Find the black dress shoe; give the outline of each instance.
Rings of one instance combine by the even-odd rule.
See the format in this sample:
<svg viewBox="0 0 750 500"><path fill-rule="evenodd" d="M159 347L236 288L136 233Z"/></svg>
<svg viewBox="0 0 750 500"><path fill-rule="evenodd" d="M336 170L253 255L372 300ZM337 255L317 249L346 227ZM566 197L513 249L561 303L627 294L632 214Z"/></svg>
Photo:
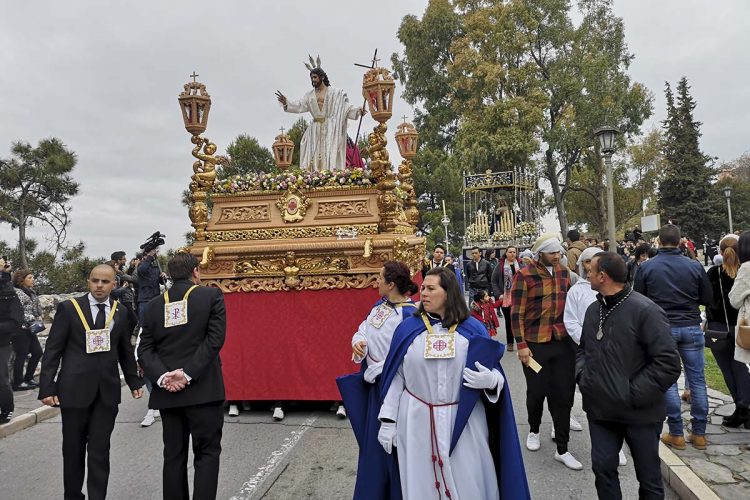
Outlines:
<svg viewBox="0 0 750 500"><path fill-rule="evenodd" d="M722 421L722 426L733 428L737 428L747 424L750 420L750 410L746 408L736 408L734 412L729 416L724 417Z"/></svg>
<svg viewBox="0 0 750 500"><path fill-rule="evenodd" d="M28 381L25 381L26 386L31 389L38 388L39 386L37 383L32 380Z"/></svg>
<svg viewBox="0 0 750 500"><path fill-rule="evenodd" d="M0 413L0 425L6 424L7 423L11 420L13 416L13 411L8 411L10 412L4 412Z"/></svg>
<svg viewBox="0 0 750 500"><path fill-rule="evenodd" d="M11 387L14 392L24 391L32 389L33 388L26 383L27 382L22 382L21 384Z"/></svg>

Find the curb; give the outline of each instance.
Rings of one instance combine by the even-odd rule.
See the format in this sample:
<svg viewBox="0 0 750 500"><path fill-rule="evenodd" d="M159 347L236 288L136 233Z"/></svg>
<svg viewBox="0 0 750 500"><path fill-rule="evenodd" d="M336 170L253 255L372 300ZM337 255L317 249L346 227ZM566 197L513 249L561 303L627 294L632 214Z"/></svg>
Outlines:
<svg viewBox="0 0 750 500"><path fill-rule="evenodd" d="M683 500L720 500L720 497L703 481L674 453L663 443L659 441L659 455L661 463L661 472L664 480L679 496Z"/></svg>
<svg viewBox="0 0 750 500"><path fill-rule="evenodd" d="M42 406L13 418L6 424L0 425L0 439L7 437L15 433L33 426L45 420L58 416L60 412L59 407ZM121 386L125 385L124 379L121 375Z"/></svg>

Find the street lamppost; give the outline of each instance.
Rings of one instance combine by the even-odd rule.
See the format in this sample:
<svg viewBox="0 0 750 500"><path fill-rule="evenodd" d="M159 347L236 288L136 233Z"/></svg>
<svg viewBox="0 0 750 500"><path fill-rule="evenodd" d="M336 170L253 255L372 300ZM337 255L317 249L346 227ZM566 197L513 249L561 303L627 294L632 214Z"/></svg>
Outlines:
<svg viewBox="0 0 750 500"><path fill-rule="evenodd" d="M449 251L449 240L448 227L450 223L450 220L447 214L445 206L445 202L443 199L443 216L441 220L442 224L444 227L445 239L445 243L446 253L450 252Z"/></svg>
<svg viewBox="0 0 750 500"><path fill-rule="evenodd" d="M616 249L616 236L614 206L613 182L612 156L615 150L615 139L619 130L613 127L607 126L602 126L594 132L594 136L598 138L600 143L600 152L604 157L606 169L607 199L607 218L608 236L610 244L610 250Z"/></svg>
<svg viewBox="0 0 750 500"><path fill-rule="evenodd" d="M732 211L731 210L731 200L732 188L730 185L726 185L723 190L725 197L727 201L728 212L729 226L729 233L733 233Z"/></svg>

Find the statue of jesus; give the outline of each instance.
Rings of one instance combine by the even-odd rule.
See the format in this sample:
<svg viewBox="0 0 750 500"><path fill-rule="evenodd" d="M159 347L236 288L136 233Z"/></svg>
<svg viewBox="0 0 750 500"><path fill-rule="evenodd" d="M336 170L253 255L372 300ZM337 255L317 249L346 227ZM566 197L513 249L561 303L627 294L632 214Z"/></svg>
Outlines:
<svg viewBox="0 0 750 500"><path fill-rule="evenodd" d="M350 105L346 93L342 90L331 87L326 73L320 66L319 57L315 66L306 65L310 70L310 78L313 89L304 95L301 101L290 101L280 92L276 90L276 96L286 112L293 113L311 112L313 119L304 134L301 142L300 157L300 167L309 170L335 170L342 169L346 166L347 120L356 120L366 113L366 109Z"/></svg>

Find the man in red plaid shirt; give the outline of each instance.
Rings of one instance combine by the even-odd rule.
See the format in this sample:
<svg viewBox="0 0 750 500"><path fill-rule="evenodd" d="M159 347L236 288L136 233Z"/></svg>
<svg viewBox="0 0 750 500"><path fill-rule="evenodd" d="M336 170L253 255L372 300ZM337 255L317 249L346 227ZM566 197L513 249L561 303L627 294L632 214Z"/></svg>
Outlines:
<svg viewBox="0 0 750 500"><path fill-rule="evenodd" d="M569 433L571 426L571 409L573 404L575 385L576 344L567 334L563 321L566 295L570 285L570 275L568 269L560 263L564 250L556 235L549 233L538 238L531 249L534 254L533 264L520 269L514 277L512 288L511 320L518 348L518 356L522 363L527 385L527 410L530 429L526 445L530 451L537 451L540 447L539 431L545 397L553 420L553 434L557 448L554 458L574 470L582 470L582 465L568 450ZM541 370L537 372L529 366L532 358L541 366Z"/></svg>

